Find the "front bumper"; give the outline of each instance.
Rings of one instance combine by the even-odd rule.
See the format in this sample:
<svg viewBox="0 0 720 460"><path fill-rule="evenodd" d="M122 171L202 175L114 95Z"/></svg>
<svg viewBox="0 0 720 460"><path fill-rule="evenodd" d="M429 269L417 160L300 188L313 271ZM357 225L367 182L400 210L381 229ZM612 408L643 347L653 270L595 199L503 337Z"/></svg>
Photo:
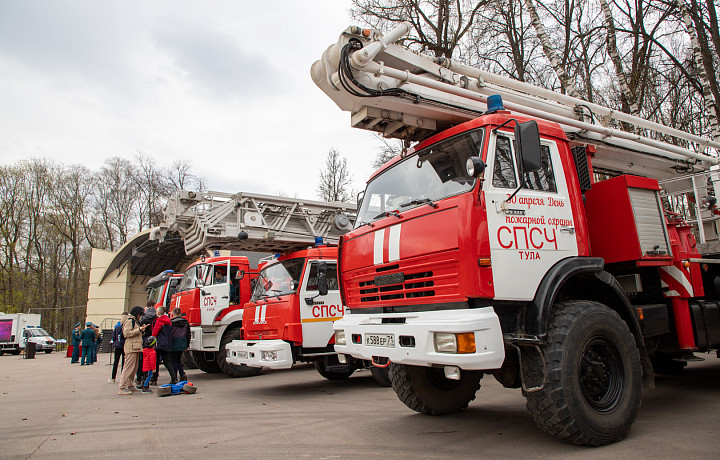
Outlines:
<svg viewBox="0 0 720 460"><path fill-rule="evenodd" d="M283 369L292 368L293 362L291 347L289 343L279 339L277 340L258 340L254 341L240 340L235 340L226 345L227 355L226 359L229 364L242 365L246 365L252 367L266 367L274 369Z"/></svg>
<svg viewBox="0 0 720 460"><path fill-rule="evenodd" d="M471 370L498 369L502 364L505 356L503 336L499 320L492 307L486 307L475 309L446 310L405 313L390 313L368 314L356 313L348 314L334 323L334 330L345 330L346 345L335 344L335 349L338 353L351 355L357 358L368 360L379 358L387 358L394 363L428 367L435 365L456 366L462 369ZM463 354L440 353L435 350L434 339L434 332L459 333L474 332L476 348L475 353ZM394 347L370 346L366 344L366 334L392 334L394 338ZM359 339L359 343L353 343L353 336Z"/></svg>

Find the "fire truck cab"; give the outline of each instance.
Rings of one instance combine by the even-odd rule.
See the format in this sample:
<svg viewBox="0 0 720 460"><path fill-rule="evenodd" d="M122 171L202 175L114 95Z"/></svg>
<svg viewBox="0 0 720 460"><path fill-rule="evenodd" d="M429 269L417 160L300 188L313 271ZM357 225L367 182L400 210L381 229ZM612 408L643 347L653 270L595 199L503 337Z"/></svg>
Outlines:
<svg viewBox="0 0 720 460"><path fill-rule="evenodd" d="M191 334L190 349L194 360L200 369L206 372L223 372L233 377L238 377L257 374L258 370L244 366L229 365L225 358L225 344L241 337L244 304L249 300L252 292L251 284L257 276L257 270L251 270L247 257L231 256L203 257L189 266L185 271L171 302L172 308L179 307L190 324Z"/></svg>

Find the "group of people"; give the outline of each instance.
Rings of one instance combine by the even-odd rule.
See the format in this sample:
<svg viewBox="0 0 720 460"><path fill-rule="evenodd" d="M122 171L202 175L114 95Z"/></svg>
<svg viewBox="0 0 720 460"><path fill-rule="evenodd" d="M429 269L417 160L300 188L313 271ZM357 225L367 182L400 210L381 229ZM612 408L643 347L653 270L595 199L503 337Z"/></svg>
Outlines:
<svg viewBox="0 0 720 460"><path fill-rule="evenodd" d="M97 350L102 340L101 336L100 329L91 322L86 322L85 329L81 329L80 323L77 323L72 333L72 341L73 349L71 359L71 364L80 362L81 366L90 365L97 361ZM82 357L80 360L80 353L82 345Z"/></svg>
<svg viewBox="0 0 720 460"><path fill-rule="evenodd" d="M122 370L119 385L119 395L129 395L139 390L143 393L152 393L150 385L157 385L160 363L164 364L170 376L170 384L187 379L181 360L182 352L188 348L190 340L190 325L182 315L180 308L175 308L169 317L164 307L155 308L150 300L145 309L139 306L133 307L129 313L123 313L122 320L115 328L113 336L113 344L116 350L112 376L108 381L114 384L119 356L122 356Z"/></svg>

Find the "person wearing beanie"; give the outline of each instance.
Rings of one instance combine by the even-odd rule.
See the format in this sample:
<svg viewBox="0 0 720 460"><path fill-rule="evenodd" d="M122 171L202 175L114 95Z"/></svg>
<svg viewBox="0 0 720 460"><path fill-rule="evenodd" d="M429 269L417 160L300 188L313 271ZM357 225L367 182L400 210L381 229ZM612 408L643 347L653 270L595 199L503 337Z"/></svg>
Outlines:
<svg viewBox="0 0 720 460"><path fill-rule="evenodd" d="M160 357L168 372L171 379L171 384L177 383L174 370L170 361L170 352L172 348L172 330L171 321L169 317L166 313L164 307L158 307L157 312L157 317L152 330L152 335L157 338L157 353ZM158 373L159 369L159 363L153 380L153 384L157 384Z"/></svg>
<svg viewBox="0 0 720 460"><path fill-rule="evenodd" d="M125 365L122 371L118 395L131 395L133 390L137 390L132 381L137 369L139 361L139 356L142 352L142 334L147 326L139 324L139 321L144 312L142 307L136 306L131 309L130 313L123 323L123 335L125 339L124 352L126 357L125 361Z"/></svg>
<svg viewBox="0 0 720 460"><path fill-rule="evenodd" d="M81 366L88 364L93 364L93 351L95 340L95 329L91 326L93 326L92 322L86 322L86 328L81 332L80 336L82 347L82 351Z"/></svg>

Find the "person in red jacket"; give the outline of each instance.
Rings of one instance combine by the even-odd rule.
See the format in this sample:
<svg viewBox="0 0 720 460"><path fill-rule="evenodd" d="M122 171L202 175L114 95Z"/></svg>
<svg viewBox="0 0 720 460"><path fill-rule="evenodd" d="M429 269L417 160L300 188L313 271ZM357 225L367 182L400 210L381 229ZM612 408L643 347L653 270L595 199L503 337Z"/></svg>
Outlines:
<svg viewBox="0 0 720 460"><path fill-rule="evenodd" d="M143 346L143 372L147 372L147 377L143 384L141 392L144 394L150 394L154 392L148 388L156 367L156 353L155 348L157 341L156 337L150 336L145 339Z"/></svg>
<svg viewBox="0 0 720 460"><path fill-rule="evenodd" d="M171 379L171 384L177 383L170 359L170 352L172 349L172 327L171 320L165 311L165 307L157 307L157 318L152 329L152 335L157 338L157 353L168 371ZM157 367L152 383L154 385L156 384L159 371L159 367Z"/></svg>

